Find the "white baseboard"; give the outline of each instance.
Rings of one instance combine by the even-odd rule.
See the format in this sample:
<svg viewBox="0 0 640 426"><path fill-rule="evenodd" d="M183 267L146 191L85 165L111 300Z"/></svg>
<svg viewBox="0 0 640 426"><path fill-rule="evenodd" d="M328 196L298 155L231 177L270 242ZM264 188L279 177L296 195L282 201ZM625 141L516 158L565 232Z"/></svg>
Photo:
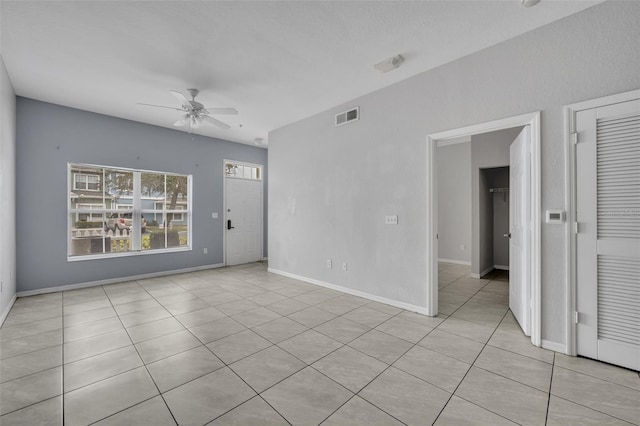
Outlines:
<svg viewBox="0 0 640 426"><path fill-rule="evenodd" d="M4 310L0 316L0 327L2 326L8 315L16 300L17 300L17 296L15 293L14 295L7 306Z"/></svg>
<svg viewBox="0 0 640 426"><path fill-rule="evenodd" d="M565 354L569 353L567 351L567 346L564 344L559 343L542 339L541 342L541 347L544 349L550 350L561 353Z"/></svg>
<svg viewBox="0 0 640 426"><path fill-rule="evenodd" d="M268 257L262 257L262 261L265 262L263 261L268 261Z"/></svg>
<svg viewBox="0 0 640 426"><path fill-rule="evenodd" d="M455 264L465 265L470 266L471 264L471 262L470 261L466 261L450 259L438 258L438 262L450 263Z"/></svg>
<svg viewBox="0 0 640 426"><path fill-rule="evenodd" d="M102 280L89 282L79 283L61 286L44 288L40 289L17 292L17 297L23 297L56 292L92 287L117 283L128 281L166 276L198 271L223 267L226 265L219 263L221 264L205 265L196 267L150 273Z"/></svg>
<svg viewBox="0 0 640 426"><path fill-rule="evenodd" d="M394 300L341 286L310 278L271 268L268 268L268 272L270 272L316 285L367 299L378 302L425 315L428 315L426 307L422 307Z"/></svg>
<svg viewBox="0 0 640 426"><path fill-rule="evenodd" d="M480 279L495 269L495 268L496 267L492 266L483 271L479 274L474 273L470 273L470 276L471 278Z"/></svg>
<svg viewBox="0 0 640 426"><path fill-rule="evenodd" d="M504 266L506 265L494 265L494 269L501 270L507 270L507 271L509 270L509 266L508 265Z"/></svg>

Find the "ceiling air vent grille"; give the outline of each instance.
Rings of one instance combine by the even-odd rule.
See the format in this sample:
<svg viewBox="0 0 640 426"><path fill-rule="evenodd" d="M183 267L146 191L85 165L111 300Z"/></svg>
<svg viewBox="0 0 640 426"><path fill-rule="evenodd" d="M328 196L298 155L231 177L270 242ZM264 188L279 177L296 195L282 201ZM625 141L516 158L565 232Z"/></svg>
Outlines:
<svg viewBox="0 0 640 426"><path fill-rule="evenodd" d="M359 107L355 107L355 108L336 114L335 119L335 126L340 126L359 119Z"/></svg>

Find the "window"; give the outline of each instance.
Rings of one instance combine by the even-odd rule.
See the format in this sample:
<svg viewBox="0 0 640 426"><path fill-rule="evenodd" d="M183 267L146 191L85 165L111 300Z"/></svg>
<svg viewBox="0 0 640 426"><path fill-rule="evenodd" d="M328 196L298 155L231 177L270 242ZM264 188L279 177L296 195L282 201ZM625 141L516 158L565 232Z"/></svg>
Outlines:
<svg viewBox="0 0 640 426"><path fill-rule="evenodd" d="M189 250L191 246L191 176L170 173L76 164L69 164L68 221L68 260L91 259L98 257L112 257L181 250Z"/></svg>
<svg viewBox="0 0 640 426"><path fill-rule="evenodd" d="M261 168L257 166L238 164L231 162L225 162L225 171L226 177L254 180L261 180Z"/></svg>
<svg viewBox="0 0 640 426"><path fill-rule="evenodd" d="M100 176L96 174L88 174L82 173L79 171L73 175L74 179L74 190L100 191Z"/></svg>

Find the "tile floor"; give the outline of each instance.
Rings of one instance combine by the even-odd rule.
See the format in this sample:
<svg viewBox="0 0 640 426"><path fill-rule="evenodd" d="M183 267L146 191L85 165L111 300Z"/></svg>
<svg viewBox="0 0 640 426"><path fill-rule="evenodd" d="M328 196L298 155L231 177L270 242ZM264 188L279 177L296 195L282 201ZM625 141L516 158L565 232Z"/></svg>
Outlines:
<svg viewBox="0 0 640 426"><path fill-rule="evenodd" d="M17 301L0 332L0 423L4 425L155 425L253 425L320 424L326 425L475 424L491 425L640 424L640 379L637 373L581 358L573 358L531 346L508 310L508 282L505 274L495 273L482 280L469 279L467 267L442 263L440 275L440 317L431 318L269 273L262 263L23 298Z"/></svg>

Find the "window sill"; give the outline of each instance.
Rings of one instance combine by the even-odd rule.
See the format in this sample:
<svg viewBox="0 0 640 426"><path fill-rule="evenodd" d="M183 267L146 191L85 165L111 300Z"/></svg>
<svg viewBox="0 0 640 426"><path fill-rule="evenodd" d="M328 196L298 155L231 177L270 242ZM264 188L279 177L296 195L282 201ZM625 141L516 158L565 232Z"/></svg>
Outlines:
<svg viewBox="0 0 640 426"><path fill-rule="evenodd" d="M86 255L82 255L72 256L68 255L67 260L69 262L73 262L89 260L129 257L170 253L192 251L191 245L186 247L181 247L161 249L149 250L133 251L123 252L105 253Z"/></svg>

